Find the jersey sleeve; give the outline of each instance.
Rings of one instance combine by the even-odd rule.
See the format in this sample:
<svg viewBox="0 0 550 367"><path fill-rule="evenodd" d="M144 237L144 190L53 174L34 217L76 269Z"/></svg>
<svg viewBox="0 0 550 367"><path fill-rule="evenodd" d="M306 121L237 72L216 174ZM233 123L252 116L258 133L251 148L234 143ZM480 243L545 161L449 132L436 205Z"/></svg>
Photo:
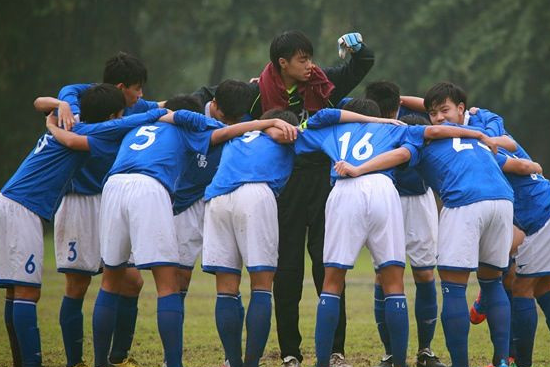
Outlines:
<svg viewBox="0 0 550 367"><path fill-rule="evenodd" d="M87 90L92 87L93 84L89 83L90 84L74 84L65 86L59 91L58 95L58 99L67 102L70 106L73 114L80 114L80 98L83 93Z"/></svg>
<svg viewBox="0 0 550 367"><path fill-rule="evenodd" d="M125 111L124 115L129 115L133 114L146 112L152 109L154 109L159 108L158 103L159 102L154 101L150 101L140 98L139 98L136 103L132 106L125 109Z"/></svg>
<svg viewBox="0 0 550 367"><path fill-rule="evenodd" d="M306 130L300 133L299 133L298 137L294 144L294 149L296 154L301 154L314 152L322 150L322 142L323 144L326 129L314 130Z"/></svg>
<svg viewBox="0 0 550 367"><path fill-rule="evenodd" d="M174 121L176 125L185 127L185 128L190 130L199 132L204 131L225 127L226 125L217 120L198 113L186 110L177 110L174 115Z"/></svg>
<svg viewBox="0 0 550 367"><path fill-rule="evenodd" d="M421 156L421 150L424 144L424 135L426 126L407 126L406 130L402 136L400 143L402 147L407 149L411 153L411 157L409 161L409 166L412 167L418 164L420 160Z"/></svg>
<svg viewBox="0 0 550 367"><path fill-rule="evenodd" d="M504 153L503 154L502 147L501 149L500 147L498 152L494 157L498 164L501 169L502 169L509 157L509 156Z"/></svg>
<svg viewBox="0 0 550 367"><path fill-rule="evenodd" d="M92 124L79 124L75 125L75 133L82 135L94 136L106 140L117 141L123 138L125 134L134 128L142 125L156 122L159 118L167 113L167 110L163 108L159 108L148 111L144 113L136 114L117 119L110 120L105 122Z"/></svg>
<svg viewBox="0 0 550 367"><path fill-rule="evenodd" d="M215 129L212 129L204 131L196 131L186 126L177 125L178 129L181 136L185 146L186 152L196 152L205 155L207 155L210 144L211 136Z"/></svg>
<svg viewBox="0 0 550 367"><path fill-rule="evenodd" d="M319 129L328 126L336 124L340 121L341 115L341 111L338 109L326 108L320 110L302 124L302 128L315 129Z"/></svg>
<svg viewBox="0 0 550 367"><path fill-rule="evenodd" d="M506 132L504 128L504 121L502 117L488 110L484 109L479 109L475 115L470 115L470 125L473 126L482 128L484 133L491 137L503 136Z"/></svg>

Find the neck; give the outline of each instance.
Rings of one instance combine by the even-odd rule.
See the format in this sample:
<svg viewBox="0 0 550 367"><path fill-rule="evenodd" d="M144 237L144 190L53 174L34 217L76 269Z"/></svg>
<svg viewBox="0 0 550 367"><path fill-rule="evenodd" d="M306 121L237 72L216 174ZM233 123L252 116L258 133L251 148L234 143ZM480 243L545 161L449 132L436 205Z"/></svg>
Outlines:
<svg viewBox="0 0 550 367"><path fill-rule="evenodd" d="M297 84L297 80L292 77L291 77L281 70L281 77L286 89L288 90L289 89L293 87L293 86Z"/></svg>

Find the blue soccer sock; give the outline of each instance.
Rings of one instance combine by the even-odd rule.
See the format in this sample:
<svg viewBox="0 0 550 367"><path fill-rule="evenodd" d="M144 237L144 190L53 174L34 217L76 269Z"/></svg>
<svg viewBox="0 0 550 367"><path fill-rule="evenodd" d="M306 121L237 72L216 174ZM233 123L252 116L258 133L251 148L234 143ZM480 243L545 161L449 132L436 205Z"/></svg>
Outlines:
<svg viewBox="0 0 550 367"><path fill-rule="evenodd" d="M386 324L385 315L385 298L382 286L378 284L375 284L374 289L374 313L378 331L381 340L384 346L386 355L391 355L391 346L390 339Z"/></svg>
<svg viewBox="0 0 550 367"><path fill-rule="evenodd" d="M242 297L240 293L236 295L237 296L239 304L239 308L240 324L241 335L240 340L242 340L242 334L245 318L245 309L242 301Z"/></svg>
<svg viewBox="0 0 550 367"><path fill-rule="evenodd" d="M168 367L182 367L183 347L183 306L180 292L157 298L157 321L159 333L162 341L164 352L164 357Z"/></svg>
<svg viewBox="0 0 550 367"><path fill-rule="evenodd" d="M515 358L516 352L516 348L514 340L514 324L512 320L512 318L510 323L509 342L509 357ZM513 298L512 289L506 289L505 287L505 291L508 299L510 303L511 314L512 316L513 308Z"/></svg>
<svg viewBox="0 0 550 367"><path fill-rule="evenodd" d="M245 367L257 367L262 356L268 339L271 323L272 305L271 301L272 293L268 291L253 290L246 317L247 339L246 344L244 364Z"/></svg>
<svg viewBox="0 0 550 367"><path fill-rule="evenodd" d="M404 294L387 294L385 298L385 318L391 344L391 354L393 358L393 365L396 367L405 367L408 342L409 330L407 302Z"/></svg>
<svg viewBox="0 0 550 367"><path fill-rule="evenodd" d="M215 313L217 330L224 349L226 359L229 360L231 367L242 367L242 348L241 344L242 328L242 324L239 305L240 303L237 295L232 294L218 293L216 302Z"/></svg>
<svg viewBox="0 0 550 367"><path fill-rule="evenodd" d="M511 314L510 303L505 291L500 277L495 279L478 279L481 288L485 298L486 302L487 320L494 349L493 360L493 365L498 365L501 360L507 360L509 356Z"/></svg>
<svg viewBox="0 0 550 367"><path fill-rule="evenodd" d="M100 288L96 300L94 308L92 321L93 327L94 357L95 361L94 362L96 367L108 365L108 354L111 346L111 342L116 322L119 299L119 295L114 293L107 292Z"/></svg>
<svg viewBox="0 0 550 367"><path fill-rule="evenodd" d="M64 296L62 302L60 310L59 319L67 361L67 366L73 366L82 361L83 349L83 316L82 311L83 299L77 299Z"/></svg>
<svg viewBox="0 0 550 367"><path fill-rule="evenodd" d="M468 337L470 324L468 306L466 298L466 284L460 284L442 281L441 284L443 296L443 302L441 314L441 319L446 341L446 345L451 357L452 365L459 367L468 366Z"/></svg>
<svg viewBox="0 0 550 367"><path fill-rule="evenodd" d="M532 363L532 357L533 347L537 325L537 313L535 300L531 298L514 297L512 310L512 320L514 325L515 335L515 342L516 350L515 361L519 367L529 367Z"/></svg>
<svg viewBox="0 0 550 367"><path fill-rule="evenodd" d="M112 346L109 358L111 363L121 363L127 356L132 344L136 323L138 311L138 296L134 297L120 296L118 305L115 328L114 330Z"/></svg>
<svg viewBox="0 0 550 367"><path fill-rule="evenodd" d="M39 330L37 324L36 302L22 299L15 299L13 303L13 323L17 338L23 366L26 367L40 367L42 363L40 339Z"/></svg>
<svg viewBox="0 0 550 367"><path fill-rule="evenodd" d="M424 283L416 283L415 315L417 324L419 349L429 348L434 335L437 318L437 296L436 292L435 281Z"/></svg>
<svg viewBox="0 0 550 367"><path fill-rule="evenodd" d="M323 291L320 295L317 311L316 325L315 330L315 345L317 361L317 367L328 367L329 365L334 340L334 336L339 320L340 296L324 292Z"/></svg>
<svg viewBox="0 0 550 367"><path fill-rule="evenodd" d="M6 326L7 331L12 355L13 365L16 367L21 367L22 363L19 347L15 330L13 322L13 299L9 298L5 298L4 318L4 322Z"/></svg>
<svg viewBox="0 0 550 367"><path fill-rule="evenodd" d="M550 330L550 292L548 292L537 298L537 302L541 308L545 315L547 325L549 330Z"/></svg>

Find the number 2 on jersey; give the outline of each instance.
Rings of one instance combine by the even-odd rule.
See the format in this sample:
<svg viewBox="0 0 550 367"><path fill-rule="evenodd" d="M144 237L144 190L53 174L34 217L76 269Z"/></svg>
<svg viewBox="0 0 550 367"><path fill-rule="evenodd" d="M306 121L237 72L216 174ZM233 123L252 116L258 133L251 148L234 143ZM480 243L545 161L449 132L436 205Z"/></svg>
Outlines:
<svg viewBox="0 0 550 367"><path fill-rule="evenodd" d="M142 144L138 144L134 143L129 146L130 149L137 150L137 151L145 149L154 143L156 136L154 132L156 130L160 127L157 126L142 126L137 132L135 136L144 136L148 137L146 142Z"/></svg>
<svg viewBox="0 0 550 367"><path fill-rule="evenodd" d="M373 134L368 132L352 147L352 156L357 160L365 160L369 158L373 153L373 147L369 141ZM340 159L344 160L347 154L351 137L351 132L345 132L338 140L342 142L340 153Z"/></svg>

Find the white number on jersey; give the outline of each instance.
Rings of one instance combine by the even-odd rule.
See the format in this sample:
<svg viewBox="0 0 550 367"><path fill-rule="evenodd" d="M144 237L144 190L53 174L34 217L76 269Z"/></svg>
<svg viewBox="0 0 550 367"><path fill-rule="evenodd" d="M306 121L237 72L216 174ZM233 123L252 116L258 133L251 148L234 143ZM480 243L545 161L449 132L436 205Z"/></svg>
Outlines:
<svg viewBox="0 0 550 367"><path fill-rule="evenodd" d="M48 139L54 137L51 135L45 134L38 142L34 152L34 154L37 154L41 152L48 143Z"/></svg>
<svg viewBox="0 0 550 367"><path fill-rule="evenodd" d="M461 143L461 138L453 138L453 142L452 144L453 148L456 152L460 152L460 151L469 149L473 149L473 145L469 143ZM477 142L477 145L484 149L488 151L492 150L486 145L480 142Z"/></svg>
<svg viewBox="0 0 550 367"><path fill-rule="evenodd" d="M146 142L142 144L138 144L134 143L129 146L130 149L137 150L137 151L145 149L151 145L152 145L156 138L154 131L160 127L157 126L142 126L137 132L135 136L144 136L148 137Z"/></svg>
<svg viewBox="0 0 550 367"><path fill-rule="evenodd" d="M243 134L242 142L249 143L253 140L260 136L261 131L251 131Z"/></svg>
<svg viewBox="0 0 550 367"><path fill-rule="evenodd" d="M369 142L369 141L373 134L368 132L352 147L352 156L357 160L365 160L369 158L373 153L373 146ZM342 142L342 145L340 153L340 159L345 160L349 146L349 142L351 137L351 132L345 132L338 140Z"/></svg>

